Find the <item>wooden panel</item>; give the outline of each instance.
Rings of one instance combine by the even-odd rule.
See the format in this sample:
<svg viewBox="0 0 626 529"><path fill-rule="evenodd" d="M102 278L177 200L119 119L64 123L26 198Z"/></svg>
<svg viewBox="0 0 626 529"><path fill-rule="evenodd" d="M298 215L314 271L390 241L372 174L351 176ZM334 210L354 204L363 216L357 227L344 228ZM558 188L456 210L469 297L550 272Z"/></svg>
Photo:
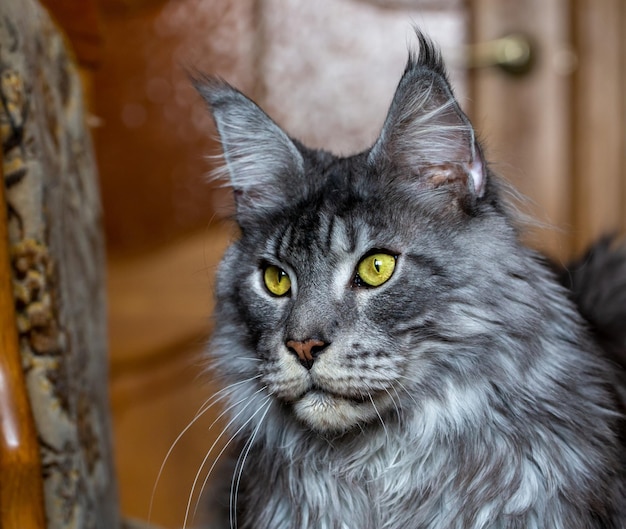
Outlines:
<svg viewBox="0 0 626 529"><path fill-rule="evenodd" d="M593 240L606 233L626 228L624 221L624 211L626 203L624 154L626 121L624 115L626 85L624 79L624 13L626 9L623 0L605 0L601 2L590 0L574 0L574 36L579 60L574 82L574 131L573 148L575 185L575 215L576 249L581 250Z"/></svg>
<svg viewBox="0 0 626 529"><path fill-rule="evenodd" d="M101 65L94 74L95 108L100 124L95 133L105 215L104 219L109 254L137 254L166 244L191 231L204 227L220 209L205 178L211 167L205 157L219 151L211 137L215 134L208 111L189 80L187 69L220 74L247 90L254 70L251 66L252 56L248 50L251 38L251 0L232 3L225 1L180 0L175 2L106 2L101 13L105 43Z"/></svg>
<svg viewBox="0 0 626 529"><path fill-rule="evenodd" d="M165 463L166 455L177 438L194 418L201 406L214 392L214 387L203 382L199 375L202 370L202 363L199 359L202 349L196 346L185 348L180 347L171 351L171 360L143 372L139 370L114 377L111 389L115 425L116 465L120 487L120 499L122 511L126 516L149 521L160 527L182 528L187 504L195 477L205 456L224 426L220 421L214 423L221 410L218 405L211 408L177 441ZM216 445L207 462L210 467L226 439L222 438ZM203 508L199 507L195 526L202 517ZM201 481L206 476L208 465L201 473ZM164 463L163 471L157 482L160 467ZM153 505L151 516L149 511L151 500ZM194 495L194 507L199 486Z"/></svg>
<svg viewBox="0 0 626 529"><path fill-rule="evenodd" d="M108 281L111 394L120 500L123 514L147 520L151 494L158 470L170 446L214 389L198 378L202 363L198 358L210 333L214 269L231 234L231 227L218 226L213 221L231 195L213 193L205 177L211 167L205 156L218 153L209 113L189 81L186 67L224 76L248 92L254 79L252 44L253 0L239 2L194 0L105 0L101 3L104 46L102 62L94 77L95 111L100 125L95 131L103 197L109 261ZM157 489L152 521L164 527L181 527L192 481L205 454L219 432L219 427L208 429L218 411L212 409L173 451Z"/></svg>
<svg viewBox="0 0 626 529"><path fill-rule="evenodd" d="M198 232L156 251L139 256L122 259L110 259L108 267L109 329L112 377L136 366L153 362L161 350L167 353L177 345L206 338L210 329L210 316L213 306L213 281L216 268L226 246L232 236L232 228L221 225L210 230Z"/></svg>
<svg viewBox="0 0 626 529"><path fill-rule="evenodd" d="M509 180L534 203L534 207L526 206L533 214L557 229L536 229L536 235L530 239L533 244L557 257L568 256L571 247L568 232L572 222L571 211L572 190L570 148L570 63L569 9L567 0L555 0L551 2L540 0L473 0L473 42L482 42L501 37L511 32L524 32L532 38L538 52L534 69L525 76L514 77L494 69L475 70L473 78L473 121L486 146L487 157L495 171Z"/></svg>
<svg viewBox="0 0 626 529"><path fill-rule="evenodd" d="M201 376L206 366L202 354L210 329L210 315L213 305L213 282L217 264L232 234L232 226L221 225L188 236L157 251L129 258L110 259L108 280L110 349L111 353L111 398L115 433L116 461L122 511L125 515L147 520L152 490L160 467L171 444L193 418L203 402L214 393L216 387ZM207 451L221 431L220 424L208 429L220 410L216 407L205 414L194 428L187 432L173 451L157 489L151 521L165 527L182 527L185 509L194 477Z"/></svg>

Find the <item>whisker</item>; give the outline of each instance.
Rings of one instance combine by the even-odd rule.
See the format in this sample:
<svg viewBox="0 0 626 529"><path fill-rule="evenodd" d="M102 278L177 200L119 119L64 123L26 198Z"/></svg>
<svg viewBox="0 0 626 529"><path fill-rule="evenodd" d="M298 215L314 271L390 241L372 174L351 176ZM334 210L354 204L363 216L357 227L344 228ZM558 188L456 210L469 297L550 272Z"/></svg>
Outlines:
<svg viewBox="0 0 626 529"><path fill-rule="evenodd" d="M387 438L389 437L387 428L375 404L371 394L372 393L368 392L368 395L371 402L385 432L386 439Z"/></svg>
<svg viewBox="0 0 626 529"><path fill-rule="evenodd" d="M264 402L269 402L268 403L252 435L247 442L243 452L240 455L235 466L235 471L233 474L233 480L231 485L230 522L231 529L235 529L237 525L237 518L236 509L238 493L244 466L255 439L266 416L271 406L270 397L268 396ZM235 485L235 473L237 473L237 468L239 469Z"/></svg>
<svg viewBox="0 0 626 529"><path fill-rule="evenodd" d="M205 411L204 406L207 406L207 409L211 407L216 403L222 400L228 396L236 387L241 385L252 381L261 377L262 375L260 374L253 377L233 383L221 389L206 400L202 405L196 415L200 415L206 412Z"/></svg>
<svg viewBox="0 0 626 529"><path fill-rule="evenodd" d="M232 441L233 441L243 428L240 428L222 448L219 453L214 460L205 477L199 492L194 511L192 515L192 519L195 518L199 504L200 499L205 489L212 472L219 461L221 457L228 447ZM259 406L259 410L256 411L244 425L245 426L254 418L261 409ZM262 403L263 404L271 398L267 396ZM206 461L206 457L202 465L203 466ZM261 420L265 417L265 412L264 414Z"/></svg>
<svg viewBox="0 0 626 529"><path fill-rule="evenodd" d="M151 520L157 488L166 465L173 451L181 439L198 420L213 406L227 397L230 391L234 389L238 386L256 379L262 375L258 375L248 379L236 382L220 390L207 399L200 407L198 411L193 418L175 439L168 450L160 467L155 480L151 494L148 513L148 521ZM209 426L211 427L224 415L223 411L214 422ZM231 405L227 410L232 408Z"/></svg>
<svg viewBox="0 0 626 529"><path fill-rule="evenodd" d="M246 399L250 401L233 417L229 421L222 431L214 441L203 459L194 479L185 511L185 515L183 525L183 529L187 529L187 525L191 508L191 504L198 482L200 474L213 450L218 443L228 430L253 402L253 397L262 391L267 388L262 387ZM258 409L252 416L247 419L244 423L230 438L218 455L218 460L225 450L237 436L252 420L258 412Z"/></svg>
<svg viewBox="0 0 626 529"><path fill-rule="evenodd" d="M395 400L391 394L388 389L384 388L385 391L389 396L392 402L395 409L398 420L400 420L400 411L398 406ZM397 394L397 392L394 387L394 391L396 391L396 396Z"/></svg>
<svg viewBox="0 0 626 529"><path fill-rule="evenodd" d="M232 403L221 412L213 421L209 426L209 430L213 428L217 422L218 422L226 415L235 407L245 401L251 398L251 396L245 396ZM256 395L258 391L253 394Z"/></svg>
<svg viewBox="0 0 626 529"><path fill-rule="evenodd" d="M404 391L407 395L415 404L419 406L419 404L405 385L400 382L400 381L396 379L396 384L401 387L400 388L404 390ZM411 380L410 378L406 376L402 376L402 378L406 378L407 380Z"/></svg>
<svg viewBox="0 0 626 529"><path fill-rule="evenodd" d="M399 404L403 403L402 402L402 398L401 395L398 391L398 389L394 386L392 386L392 388L397 398ZM408 391L407 388L406 388L400 384L401 386L408 395ZM409 396L415 403L415 399L410 395Z"/></svg>

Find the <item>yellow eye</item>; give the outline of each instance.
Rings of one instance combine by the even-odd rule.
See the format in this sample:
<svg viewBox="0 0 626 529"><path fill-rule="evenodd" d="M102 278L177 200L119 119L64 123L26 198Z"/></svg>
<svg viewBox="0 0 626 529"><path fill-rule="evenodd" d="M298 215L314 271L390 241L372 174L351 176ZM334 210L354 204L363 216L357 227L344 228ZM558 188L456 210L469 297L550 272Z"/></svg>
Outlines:
<svg viewBox="0 0 626 529"><path fill-rule="evenodd" d="M263 272L263 277L265 285L269 291L271 293L276 296L284 296L290 291L291 285L290 279L286 272L274 265L270 265L265 268Z"/></svg>
<svg viewBox="0 0 626 529"><path fill-rule="evenodd" d="M396 258L392 255L384 253L377 253L368 256L361 260L357 268L357 272L360 279L367 285L374 287L380 286L391 278L395 268Z"/></svg>

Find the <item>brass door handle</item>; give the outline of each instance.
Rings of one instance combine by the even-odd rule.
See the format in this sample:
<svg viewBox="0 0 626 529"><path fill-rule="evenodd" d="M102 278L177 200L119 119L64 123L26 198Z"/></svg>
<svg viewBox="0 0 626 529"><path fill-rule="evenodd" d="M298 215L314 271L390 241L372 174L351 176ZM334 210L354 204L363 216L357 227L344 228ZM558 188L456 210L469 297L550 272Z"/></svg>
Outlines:
<svg viewBox="0 0 626 529"><path fill-rule="evenodd" d="M536 51L530 38L522 33L513 33L500 38L467 46L465 53L465 66L472 69L494 67L513 75L522 75L531 71L535 61Z"/></svg>

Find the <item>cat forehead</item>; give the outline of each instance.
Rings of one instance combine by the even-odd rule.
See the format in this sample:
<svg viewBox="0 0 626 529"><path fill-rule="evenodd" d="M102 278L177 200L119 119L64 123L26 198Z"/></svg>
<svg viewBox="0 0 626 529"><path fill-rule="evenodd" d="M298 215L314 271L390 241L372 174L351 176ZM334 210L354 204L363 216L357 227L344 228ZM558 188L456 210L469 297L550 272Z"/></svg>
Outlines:
<svg viewBox="0 0 626 529"><path fill-rule="evenodd" d="M329 257L362 252L368 245L371 238L372 229L355 210L341 213L320 207L301 211L295 214L276 228L267 241L265 250L280 259L296 260L302 259L308 262L312 260L324 260Z"/></svg>
<svg viewBox="0 0 626 529"><path fill-rule="evenodd" d="M278 258L293 254L302 254L306 259L347 254L362 254L374 248L391 249L408 245L407 237L413 237L412 232L421 226L419 210L414 204L405 203L405 197L399 196L392 190L371 186L372 175L359 170L349 171L332 169L324 174L318 173L314 177L319 179L317 189L295 204L285 205L284 209L271 216L269 221L262 224L269 227L262 230L259 241L267 253Z"/></svg>

